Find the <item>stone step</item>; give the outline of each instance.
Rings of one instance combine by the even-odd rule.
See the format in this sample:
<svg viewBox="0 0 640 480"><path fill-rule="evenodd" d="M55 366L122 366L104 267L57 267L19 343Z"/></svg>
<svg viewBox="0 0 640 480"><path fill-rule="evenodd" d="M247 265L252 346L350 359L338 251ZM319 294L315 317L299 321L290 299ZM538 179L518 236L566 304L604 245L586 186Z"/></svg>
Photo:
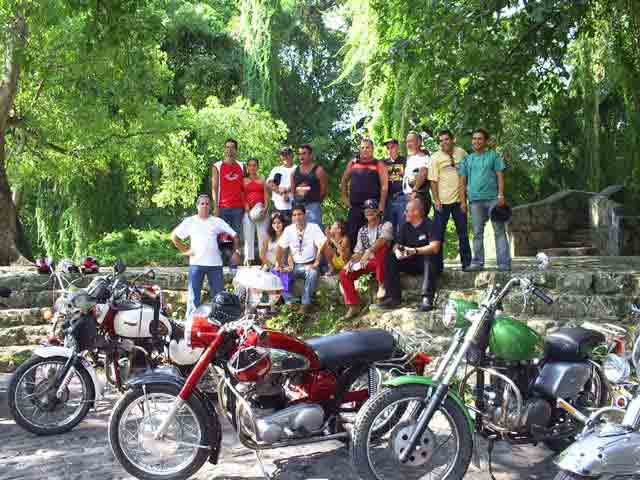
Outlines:
<svg viewBox="0 0 640 480"><path fill-rule="evenodd" d="M0 328L0 347L11 346L18 346L38 344L50 334L50 325L30 325L28 326L20 326L5 328Z"/></svg>
<svg viewBox="0 0 640 480"><path fill-rule="evenodd" d="M49 321L46 317L52 313L50 308L44 307L46 308L34 308L8 309L0 310L0 328L4 328L17 326L40 325L49 323Z"/></svg>
<svg viewBox="0 0 640 480"><path fill-rule="evenodd" d="M31 357L33 350L39 345L25 345L21 346L14 346L0 347L0 373L10 373Z"/></svg>
<svg viewBox="0 0 640 480"><path fill-rule="evenodd" d="M551 257L561 257L572 256L576 257L581 256L591 256L596 255L597 249L593 247L568 247L566 248L555 248L543 249L544 253Z"/></svg>
<svg viewBox="0 0 640 480"><path fill-rule="evenodd" d="M53 305L61 292L60 290L44 290L40 291L34 290L18 290L13 292L9 298L0 299L0 303L3 303L3 308L0 308L0 312L4 309L15 309L45 307L49 307Z"/></svg>
<svg viewBox="0 0 640 480"><path fill-rule="evenodd" d="M560 243L560 247L567 248L585 247L589 247L593 248L593 244L589 241L581 240L574 240L572 241L561 241Z"/></svg>

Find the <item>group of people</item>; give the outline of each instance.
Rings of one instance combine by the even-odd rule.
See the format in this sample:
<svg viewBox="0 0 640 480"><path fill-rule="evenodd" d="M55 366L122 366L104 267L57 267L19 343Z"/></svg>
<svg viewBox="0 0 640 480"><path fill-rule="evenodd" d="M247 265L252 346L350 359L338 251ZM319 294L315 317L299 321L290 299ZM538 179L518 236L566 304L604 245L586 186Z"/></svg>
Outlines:
<svg viewBox="0 0 640 480"><path fill-rule="evenodd" d="M197 200L198 214L185 219L171 234L177 248L190 258L189 281L189 312L200 303L200 290L206 274L212 294L223 289L222 262L217 240L222 234L233 238L233 265L259 263L282 279L285 302L292 303L292 283L297 278L304 278L304 291L301 301L303 314L309 310L322 268L339 277L349 318L358 315L361 309L355 282L363 274L374 273L378 284L377 299L381 308L395 308L401 304L400 272L423 275L421 311L432 310L439 276L443 269L442 245L448 221L453 217L459 242L460 259L463 271L477 271L484 267L484 226L492 219L499 270L509 270L511 261L504 223L506 206L504 200L504 163L494 150L488 149L489 133L483 129L475 129L472 135L473 153L469 154L455 144L455 137L448 129L438 132L439 150L431 154L422 148L422 138L418 132L410 132L406 139L407 157L400 155L400 142L392 138L385 141L388 157L382 161L374 159L374 142L366 137L360 142L358 154L348 164L342 176L340 188L343 201L348 207L347 221L337 221L325 230L322 225L322 203L328 193L328 175L315 161L311 144L300 145L297 152L299 164L295 165L291 147L280 150L281 164L274 168L266 179L258 175L259 160L251 157L245 165L237 160L238 144L233 138L224 143L224 159L212 165L211 197L203 193ZM467 229L467 212L471 215L474 236L472 256ZM189 246L183 242L189 237Z"/></svg>

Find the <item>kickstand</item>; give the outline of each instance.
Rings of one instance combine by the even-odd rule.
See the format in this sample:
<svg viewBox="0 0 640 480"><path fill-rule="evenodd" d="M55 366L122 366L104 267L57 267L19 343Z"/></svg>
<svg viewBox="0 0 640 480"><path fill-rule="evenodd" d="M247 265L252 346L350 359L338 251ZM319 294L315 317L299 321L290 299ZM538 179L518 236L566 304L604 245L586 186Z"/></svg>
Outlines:
<svg viewBox="0 0 640 480"><path fill-rule="evenodd" d="M272 480L272 478L267 472L262 460L260 451L258 450L254 450L254 453L258 463L259 467L262 472L262 473L266 480Z"/></svg>
<svg viewBox="0 0 640 480"><path fill-rule="evenodd" d="M489 437L488 440L487 450L488 454L488 469L491 480L496 480L492 470L492 454L494 446L495 441L494 437Z"/></svg>

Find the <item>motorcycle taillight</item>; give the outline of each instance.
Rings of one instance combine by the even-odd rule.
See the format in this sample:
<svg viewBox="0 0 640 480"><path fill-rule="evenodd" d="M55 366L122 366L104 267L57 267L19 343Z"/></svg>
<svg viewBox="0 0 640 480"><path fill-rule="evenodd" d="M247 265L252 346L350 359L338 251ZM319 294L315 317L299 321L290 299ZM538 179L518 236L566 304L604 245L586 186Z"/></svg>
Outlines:
<svg viewBox="0 0 640 480"><path fill-rule="evenodd" d="M185 325L185 340L188 346L193 348L206 347L214 340L220 327L220 323L209 320L210 306L199 306L193 313L190 319L188 319Z"/></svg>

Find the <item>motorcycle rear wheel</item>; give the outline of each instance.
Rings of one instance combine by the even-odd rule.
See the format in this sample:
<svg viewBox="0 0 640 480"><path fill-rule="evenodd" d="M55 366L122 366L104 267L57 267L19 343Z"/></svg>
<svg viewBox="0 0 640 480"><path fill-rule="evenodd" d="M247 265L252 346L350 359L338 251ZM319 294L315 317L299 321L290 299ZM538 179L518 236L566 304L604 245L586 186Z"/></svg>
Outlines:
<svg viewBox="0 0 640 480"><path fill-rule="evenodd" d="M466 416L460 407L449 398L445 399L439 407L409 461L402 465L397 458L397 454L402 451L402 446L415 424L415 414L421 410L420 405L424 405L429 387L422 385L406 385L399 387L386 389L367 402L359 413L352 434L350 453L352 464L362 480L417 480L425 478L438 478L444 480L457 480L462 479L470 463L473 446L473 437ZM395 410L399 408L404 412L401 418L384 435L379 435L375 428L379 416L384 415L387 409ZM443 456L437 457L439 451L444 452L444 457L452 450L455 457L444 465L441 474L434 475L425 468L442 460ZM443 434L433 433L435 429L446 425L452 430L440 444ZM454 438L456 445L442 449L450 438ZM373 457L379 453L381 457L379 463Z"/></svg>
<svg viewBox="0 0 640 480"><path fill-rule="evenodd" d="M108 438L114 456L128 473L140 479L149 480L180 480L189 478L202 467L209 455L209 423L206 408L193 396L186 400L167 429L164 439L152 440L152 431L157 428L178 395L179 390L176 386L155 384L146 386L145 390L138 388L128 391L116 404L109 421ZM170 461L180 458L179 449L185 447L182 453L185 459L173 467L169 467ZM164 404L164 409L158 409L157 403ZM184 423L183 417L189 423Z"/></svg>
<svg viewBox="0 0 640 480"><path fill-rule="evenodd" d="M19 367L11 378L8 391L8 399L9 409L16 423L28 431L37 435L50 435L63 433L72 429L85 418L95 399L95 391L93 382L88 372L83 368L76 368L60 399L56 398L57 386L52 384L50 380L69 360L65 357L47 357L34 356Z"/></svg>

